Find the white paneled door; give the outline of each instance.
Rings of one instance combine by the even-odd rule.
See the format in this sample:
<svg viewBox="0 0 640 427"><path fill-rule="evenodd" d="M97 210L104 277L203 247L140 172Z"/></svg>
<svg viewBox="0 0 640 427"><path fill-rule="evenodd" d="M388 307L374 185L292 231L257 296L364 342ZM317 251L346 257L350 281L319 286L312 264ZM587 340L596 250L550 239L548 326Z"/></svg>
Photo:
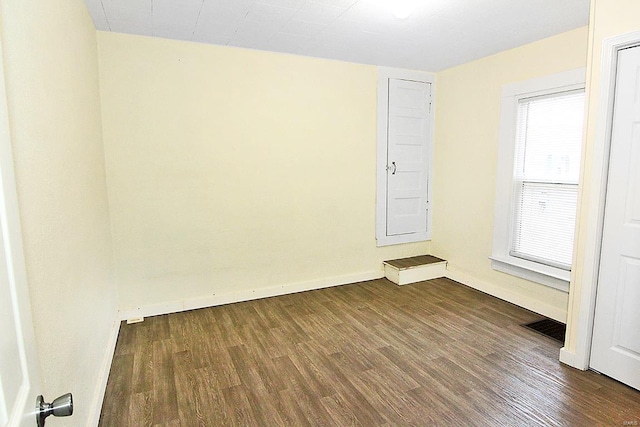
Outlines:
<svg viewBox="0 0 640 427"><path fill-rule="evenodd" d="M608 179L595 316L590 365L594 369L611 377L640 390L640 46L619 51Z"/></svg>
<svg viewBox="0 0 640 427"><path fill-rule="evenodd" d="M36 356L22 244L11 149L1 48L0 51L0 240L2 244L0 248L0 427L32 427L36 425L35 411L36 393L39 389Z"/></svg>
<svg viewBox="0 0 640 427"><path fill-rule="evenodd" d="M387 225L386 236L392 236L416 233L426 233L428 225L428 184L431 84L427 82L398 79L389 79L387 165Z"/></svg>

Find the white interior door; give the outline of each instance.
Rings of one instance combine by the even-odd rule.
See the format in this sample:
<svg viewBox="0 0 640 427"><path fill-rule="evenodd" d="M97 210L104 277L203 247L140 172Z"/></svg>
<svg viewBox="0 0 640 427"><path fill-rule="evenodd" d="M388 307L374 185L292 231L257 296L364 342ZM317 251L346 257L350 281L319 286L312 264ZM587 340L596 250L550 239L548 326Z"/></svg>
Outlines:
<svg viewBox="0 0 640 427"><path fill-rule="evenodd" d="M1 240L0 255L0 426L21 427L32 427L36 425L35 408L37 391L40 389L36 355L21 236L20 223L18 214L13 162L8 124L7 107L1 48L0 51L0 235Z"/></svg>
<svg viewBox="0 0 640 427"><path fill-rule="evenodd" d="M590 366L597 371L612 377L635 388L640 390L640 97L640 47L621 50L618 55L618 63L607 190L603 233Z"/></svg>
<svg viewBox="0 0 640 427"><path fill-rule="evenodd" d="M426 82L397 79L389 79L389 91L387 163L387 226L386 235L390 236L414 233L426 233L428 226L428 182L430 119L431 84Z"/></svg>

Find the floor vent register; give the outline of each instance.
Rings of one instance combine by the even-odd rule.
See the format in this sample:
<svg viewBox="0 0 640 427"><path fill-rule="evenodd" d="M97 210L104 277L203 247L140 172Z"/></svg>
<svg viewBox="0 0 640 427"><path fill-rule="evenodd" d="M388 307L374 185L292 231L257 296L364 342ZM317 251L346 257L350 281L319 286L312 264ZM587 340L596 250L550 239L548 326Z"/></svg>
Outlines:
<svg viewBox="0 0 640 427"><path fill-rule="evenodd" d="M550 319L544 319L523 325L521 325L527 328L549 337L562 343L565 341L566 325L560 322Z"/></svg>

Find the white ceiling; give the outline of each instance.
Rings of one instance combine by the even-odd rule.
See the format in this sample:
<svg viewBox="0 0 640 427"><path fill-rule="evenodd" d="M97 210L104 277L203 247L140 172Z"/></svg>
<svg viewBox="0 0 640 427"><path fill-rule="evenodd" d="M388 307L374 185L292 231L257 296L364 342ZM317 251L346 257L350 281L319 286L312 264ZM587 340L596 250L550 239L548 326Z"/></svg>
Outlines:
<svg viewBox="0 0 640 427"><path fill-rule="evenodd" d="M97 29L102 30L265 50L370 64L431 71L437 71L586 25L588 21L589 0L84 0ZM387 4L400 1L414 1L417 5L415 12L405 20L394 18Z"/></svg>

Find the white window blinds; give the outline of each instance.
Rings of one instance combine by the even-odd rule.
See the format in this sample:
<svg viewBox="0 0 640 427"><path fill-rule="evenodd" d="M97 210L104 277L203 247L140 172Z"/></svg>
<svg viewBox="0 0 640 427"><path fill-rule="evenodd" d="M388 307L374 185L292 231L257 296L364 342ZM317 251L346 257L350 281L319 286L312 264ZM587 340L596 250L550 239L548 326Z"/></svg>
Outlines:
<svg viewBox="0 0 640 427"><path fill-rule="evenodd" d="M531 98L519 99L518 108L514 178L514 221L510 255L567 270L571 267L576 212L584 109L584 89Z"/></svg>

